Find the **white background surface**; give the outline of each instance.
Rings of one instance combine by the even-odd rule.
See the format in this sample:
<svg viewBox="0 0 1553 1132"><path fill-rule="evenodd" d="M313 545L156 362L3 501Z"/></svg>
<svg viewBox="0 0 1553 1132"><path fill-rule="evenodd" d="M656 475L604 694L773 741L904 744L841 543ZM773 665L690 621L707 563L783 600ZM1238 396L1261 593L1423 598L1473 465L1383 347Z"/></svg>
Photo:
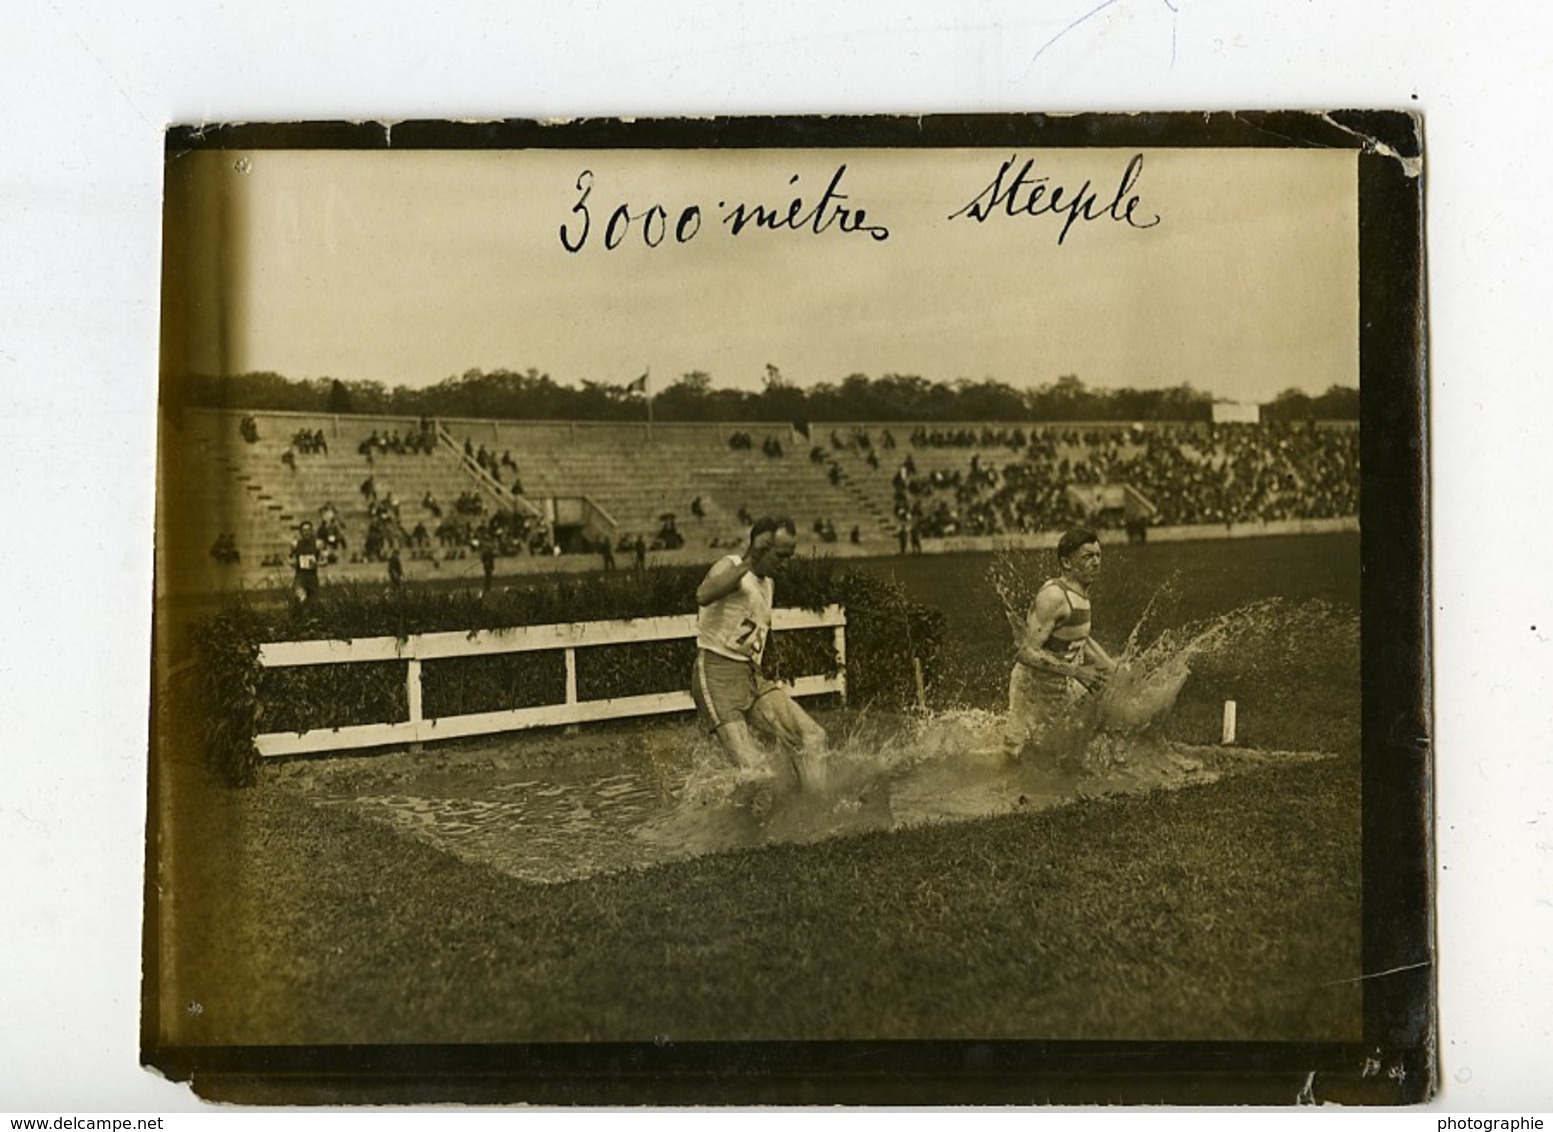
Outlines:
<svg viewBox="0 0 1553 1132"><path fill-rule="evenodd" d="M1443 1080L1438 1109L1499 1112L1553 1108L1553 813L1550 797L1548 432L1544 273L1550 231L1545 131L1553 8L1533 2L1461 5L1343 0L1116 0L1053 41L1096 0L872 5L605 2L588 4L168 3L141 14L111 3L12 4L0 26L0 375L8 418L0 448L8 523L0 666L9 721L0 809L4 870L0 1109L73 1112L189 1110L193 1100L136 1068L147 700L162 128L170 122L345 117L518 117L740 113L1411 107L1426 114L1436 518L1435 572Z"/></svg>

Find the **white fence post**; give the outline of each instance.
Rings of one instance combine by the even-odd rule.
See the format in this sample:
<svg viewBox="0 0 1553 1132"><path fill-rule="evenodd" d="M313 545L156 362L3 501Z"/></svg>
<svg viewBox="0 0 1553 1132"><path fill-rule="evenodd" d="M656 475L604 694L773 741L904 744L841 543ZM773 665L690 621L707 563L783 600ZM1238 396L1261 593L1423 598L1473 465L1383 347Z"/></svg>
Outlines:
<svg viewBox="0 0 1553 1132"><path fill-rule="evenodd" d="M423 720L421 669L421 660L413 656L408 659L407 667L406 684L408 711L408 721L413 725L419 725Z"/></svg>
<svg viewBox="0 0 1553 1132"><path fill-rule="evenodd" d="M847 701L845 623L844 619L834 627L834 648L838 666L837 678L838 685L837 689L844 705Z"/></svg>

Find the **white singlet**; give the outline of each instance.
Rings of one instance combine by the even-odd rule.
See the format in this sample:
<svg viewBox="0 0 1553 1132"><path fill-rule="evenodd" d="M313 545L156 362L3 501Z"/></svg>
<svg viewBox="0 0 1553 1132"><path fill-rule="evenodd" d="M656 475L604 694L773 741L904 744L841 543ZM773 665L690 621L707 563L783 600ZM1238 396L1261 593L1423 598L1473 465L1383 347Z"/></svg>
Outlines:
<svg viewBox="0 0 1553 1132"><path fill-rule="evenodd" d="M759 578L751 572L740 577L738 590L697 610L697 644L699 648L732 659L759 664L770 629L774 582L771 578ZM731 554L720 561L738 565L743 559Z"/></svg>

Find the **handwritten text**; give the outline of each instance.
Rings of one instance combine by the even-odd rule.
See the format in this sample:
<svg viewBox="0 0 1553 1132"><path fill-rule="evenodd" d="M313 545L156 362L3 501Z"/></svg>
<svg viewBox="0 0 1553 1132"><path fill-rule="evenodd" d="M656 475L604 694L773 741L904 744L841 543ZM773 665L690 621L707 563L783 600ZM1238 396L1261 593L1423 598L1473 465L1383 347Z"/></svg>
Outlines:
<svg viewBox="0 0 1553 1132"><path fill-rule="evenodd" d="M569 253L580 254L594 236L598 215L598 242L609 252L637 239L648 248L691 243L702 231L703 209L697 202L675 207L656 202L643 206L624 202L597 210L592 200L595 176L590 168L580 172L574 185L578 195L570 211L570 217L559 226L558 235L563 248ZM729 236L738 237L746 233L785 231L819 237L832 232L843 234L862 233L874 241L888 240L891 231L885 224L869 221L867 211L841 189L847 166L839 164L819 198L806 199L800 192L779 203L737 202L730 206L726 200L717 201L720 223ZM796 186L801 178L796 173L789 178L788 186Z"/></svg>
<svg viewBox="0 0 1553 1132"><path fill-rule="evenodd" d="M949 216L950 221L964 217L981 223L997 215L1038 217L1043 215L1064 216L1057 238L1060 247L1078 220L1091 222L1107 218L1135 229L1147 229L1161 223L1158 213L1145 220L1134 215L1140 204L1140 196L1132 192L1142 173L1144 158L1140 152L1131 158L1109 203L1102 205L1088 178L1075 192L1060 184L1052 184L1049 176L1034 176L1035 159L1027 159L1014 171L1019 161L1017 154L1004 161L995 176L971 201Z"/></svg>

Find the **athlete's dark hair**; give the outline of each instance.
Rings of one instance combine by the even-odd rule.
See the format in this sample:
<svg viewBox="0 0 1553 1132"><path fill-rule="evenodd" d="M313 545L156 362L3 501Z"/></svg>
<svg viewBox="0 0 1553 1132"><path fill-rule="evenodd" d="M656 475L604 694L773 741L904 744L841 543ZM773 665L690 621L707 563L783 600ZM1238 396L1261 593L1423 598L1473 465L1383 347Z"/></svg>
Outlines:
<svg viewBox="0 0 1553 1132"><path fill-rule="evenodd" d="M784 516L764 516L755 520L750 532L750 544L753 545L754 539L761 534L772 533L779 529L785 530L796 538L796 527L794 522L791 518Z"/></svg>
<svg viewBox="0 0 1553 1132"><path fill-rule="evenodd" d="M1064 564L1083 546L1100 541L1096 533L1088 528L1074 527L1067 530L1060 539L1056 551L1059 562Z"/></svg>

